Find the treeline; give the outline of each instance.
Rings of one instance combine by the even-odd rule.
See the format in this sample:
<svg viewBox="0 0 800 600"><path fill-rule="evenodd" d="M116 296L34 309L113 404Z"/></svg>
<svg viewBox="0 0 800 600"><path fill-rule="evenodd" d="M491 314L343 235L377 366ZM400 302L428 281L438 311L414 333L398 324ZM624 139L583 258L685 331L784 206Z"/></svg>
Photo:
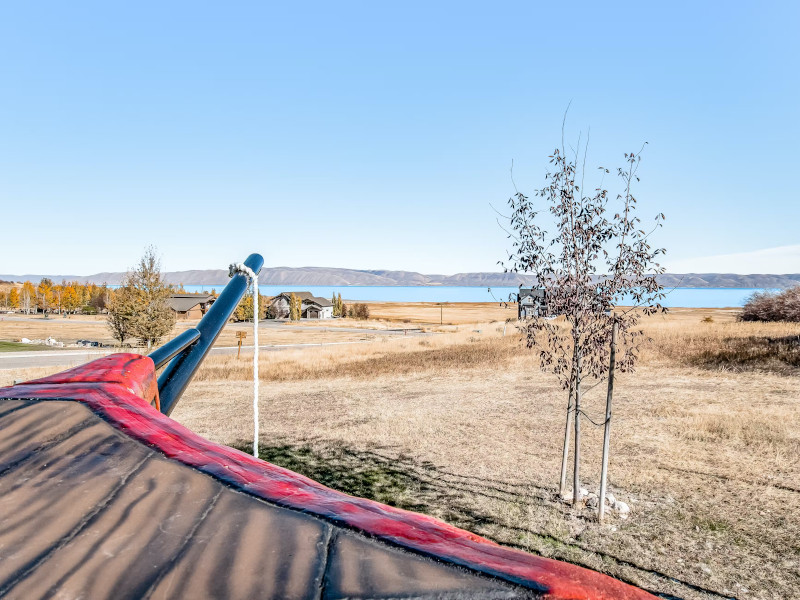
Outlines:
<svg viewBox="0 0 800 600"><path fill-rule="evenodd" d="M800 285L777 293L771 292L759 292L752 295L745 304L739 317L743 321L775 321L800 322Z"/></svg>
<svg viewBox="0 0 800 600"><path fill-rule="evenodd" d="M48 278L43 278L37 286L26 280L21 287L12 287L7 290L0 290L0 306L6 310L20 310L28 314L40 312L45 313L72 314L80 313L87 314L96 314L107 309L112 299L114 291L106 285L99 285L92 283L82 284L76 281L71 282L63 281L58 285Z"/></svg>
<svg viewBox="0 0 800 600"><path fill-rule="evenodd" d="M340 293L338 294L334 293L331 300L333 307L333 317L346 317L365 320L369 318L370 314L368 305L363 303L356 303L351 306L346 305L343 301Z"/></svg>

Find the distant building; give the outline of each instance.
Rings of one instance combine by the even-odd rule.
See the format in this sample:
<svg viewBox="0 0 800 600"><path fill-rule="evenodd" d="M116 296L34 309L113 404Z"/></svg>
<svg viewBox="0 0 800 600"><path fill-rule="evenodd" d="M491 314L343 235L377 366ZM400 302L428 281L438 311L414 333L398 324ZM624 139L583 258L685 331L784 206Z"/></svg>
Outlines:
<svg viewBox="0 0 800 600"><path fill-rule="evenodd" d="M210 294L172 294L168 301L169 306L176 312L178 319L198 319L205 315L208 309L214 302L216 298Z"/></svg>
<svg viewBox="0 0 800 600"><path fill-rule="evenodd" d="M547 312L546 293L544 289L540 288L526 288L520 287L517 299L518 303L518 318L522 319L541 316L547 316Z"/></svg>
<svg viewBox="0 0 800 600"><path fill-rule="evenodd" d="M329 299L314 296L309 292L302 292L293 292L295 296L301 300L301 318L306 319L327 319L333 317L333 306ZM289 309L292 292L283 292L270 300L270 305L275 318L288 318L290 313Z"/></svg>

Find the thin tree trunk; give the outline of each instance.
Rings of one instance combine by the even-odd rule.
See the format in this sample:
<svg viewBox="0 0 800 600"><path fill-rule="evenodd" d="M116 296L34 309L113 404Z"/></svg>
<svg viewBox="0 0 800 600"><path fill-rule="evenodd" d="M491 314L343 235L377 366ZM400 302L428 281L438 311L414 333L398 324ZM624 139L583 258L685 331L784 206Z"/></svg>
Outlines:
<svg viewBox="0 0 800 600"><path fill-rule="evenodd" d="M563 450L562 455L561 472L559 490L559 495L563 497L566 487L566 481L568 466L568 460L570 436L570 428L572 424L574 383L571 379L568 394L568 404L565 429Z"/></svg>
<svg viewBox="0 0 800 600"><path fill-rule="evenodd" d="M604 439L602 459L598 521L602 523L604 516L608 460L610 440L610 430L612 411L612 405L614 378L615 360L615 352L616 348L618 324L615 319L612 328L612 335L610 352L606 414L604 432Z"/></svg>
<svg viewBox="0 0 800 600"><path fill-rule="evenodd" d="M575 406L574 429L575 433L574 446L573 490L573 503L576 507L581 499L580 488L580 443L581 439L580 424L581 391L580 387L581 381L581 354L578 345L578 338L575 342L576 364L575 387Z"/></svg>

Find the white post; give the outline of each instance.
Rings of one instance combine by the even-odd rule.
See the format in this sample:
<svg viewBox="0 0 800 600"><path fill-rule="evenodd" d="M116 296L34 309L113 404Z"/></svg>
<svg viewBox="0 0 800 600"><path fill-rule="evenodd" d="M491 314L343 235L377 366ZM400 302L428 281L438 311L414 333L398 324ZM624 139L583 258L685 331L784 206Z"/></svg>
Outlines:
<svg viewBox="0 0 800 600"><path fill-rule="evenodd" d="M613 386L615 363L615 353L617 338L617 330L618 326L615 319L612 326L612 333L609 368L606 413L604 432L604 441L602 457L601 477L601 481L599 497L599 506L598 521L602 523L604 516L605 508L606 486L608 459L610 439L610 429L612 409Z"/></svg>
<svg viewBox="0 0 800 600"><path fill-rule="evenodd" d="M258 305L259 295L257 275L253 273L253 286L254 290L253 295L254 317L254 357L253 361L254 381L254 397L253 401L254 419L254 432L253 453L254 457L258 458L259 427L259 413L258 409L259 389L259 348L258 329L259 309Z"/></svg>
<svg viewBox="0 0 800 600"><path fill-rule="evenodd" d="M562 460L560 481L559 488L559 495L563 498L566 488L566 481L568 466L569 445L570 441L570 434L572 422L572 415L573 409L572 402L574 390L574 383L570 382L568 397L568 406L565 429L563 450L562 451Z"/></svg>

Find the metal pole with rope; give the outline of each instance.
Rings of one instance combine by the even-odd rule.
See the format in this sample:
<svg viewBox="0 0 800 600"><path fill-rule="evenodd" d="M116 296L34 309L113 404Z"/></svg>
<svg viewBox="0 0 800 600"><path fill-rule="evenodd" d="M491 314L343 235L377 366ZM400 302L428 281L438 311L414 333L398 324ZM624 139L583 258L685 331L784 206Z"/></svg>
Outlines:
<svg viewBox="0 0 800 600"><path fill-rule="evenodd" d="M253 450L253 456L258 458L259 422L258 400L259 396L259 351L258 328L259 309L258 305L259 295L257 274L251 269L242 263L230 264L230 271L231 275L235 273L242 273L247 276L253 289L253 336L254 340L253 371L254 382L253 391L253 409L254 427Z"/></svg>

